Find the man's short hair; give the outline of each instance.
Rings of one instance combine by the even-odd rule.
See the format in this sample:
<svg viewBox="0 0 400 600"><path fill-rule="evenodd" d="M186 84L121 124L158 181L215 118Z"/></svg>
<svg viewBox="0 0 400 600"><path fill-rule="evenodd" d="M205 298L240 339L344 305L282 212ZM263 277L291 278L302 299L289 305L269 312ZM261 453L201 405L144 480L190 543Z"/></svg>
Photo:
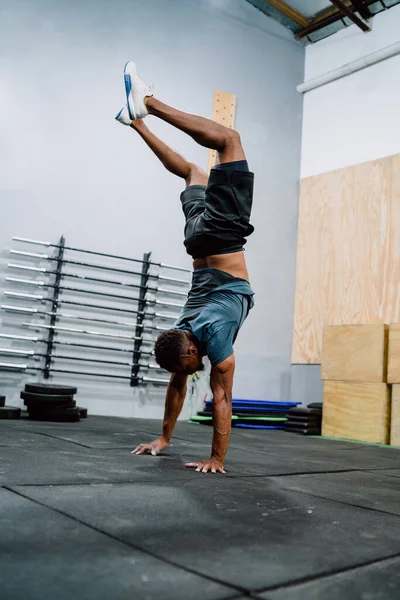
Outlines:
<svg viewBox="0 0 400 600"><path fill-rule="evenodd" d="M160 367L174 373L180 360L180 356L185 353L188 339L183 330L177 329L173 329L161 333L156 342L154 348L156 361Z"/></svg>

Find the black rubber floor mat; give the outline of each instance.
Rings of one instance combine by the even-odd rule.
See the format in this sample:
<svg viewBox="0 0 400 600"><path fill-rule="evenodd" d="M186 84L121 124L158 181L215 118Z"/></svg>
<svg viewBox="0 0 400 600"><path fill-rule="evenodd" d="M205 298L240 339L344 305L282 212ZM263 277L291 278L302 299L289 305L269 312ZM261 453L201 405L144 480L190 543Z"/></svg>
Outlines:
<svg viewBox="0 0 400 600"><path fill-rule="evenodd" d="M52 403L58 403L56 404L68 402L73 400L73 395L57 395L43 394L23 391L20 394L21 399L28 401L32 403L36 402L44 404L45 403L51 404Z"/></svg>
<svg viewBox="0 0 400 600"><path fill-rule="evenodd" d="M77 393L77 388L72 386L52 384L25 384L25 391L37 394L63 395L67 395L71 396Z"/></svg>
<svg viewBox="0 0 400 600"><path fill-rule="evenodd" d="M0 407L0 419L19 419L21 416L21 409L17 407L11 407L3 406L5 407Z"/></svg>

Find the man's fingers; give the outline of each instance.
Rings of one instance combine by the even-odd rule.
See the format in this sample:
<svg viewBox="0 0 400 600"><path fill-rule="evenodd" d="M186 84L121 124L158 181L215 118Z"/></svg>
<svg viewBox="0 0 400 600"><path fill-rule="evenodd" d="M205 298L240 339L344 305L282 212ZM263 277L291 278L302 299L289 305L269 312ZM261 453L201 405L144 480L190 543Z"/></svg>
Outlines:
<svg viewBox="0 0 400 600"><path fill-rule="evenodd" d="M216 474L216 472L215 468L212 468L211 471L213 474Z"/></svg>
<svg viewBox="0 0 400 600"><path fill-rule="evenodd" d="M207 465L205 465L202 470L202 473L207 473L209 469L209 466Z"/></svg>
<svg viewBox="0 0 400 600"><path fill-rule="evenodd" d="M218 468L218 471L223 474L226 474L226 470L225 472L224 468Z"/></svg>
<svg viewBox="0 0 400 600"><path fill-rule="evenodd" d="M198 467L198 463L187 463L186 462L185 467L189 468Z"/></svg>
<svg viewBox="0 0 400 600"><path fill-rule="evenodd" d="M147 451L149 449L143 444L140 445L132 451L133 454L140 455Z"/></svg>

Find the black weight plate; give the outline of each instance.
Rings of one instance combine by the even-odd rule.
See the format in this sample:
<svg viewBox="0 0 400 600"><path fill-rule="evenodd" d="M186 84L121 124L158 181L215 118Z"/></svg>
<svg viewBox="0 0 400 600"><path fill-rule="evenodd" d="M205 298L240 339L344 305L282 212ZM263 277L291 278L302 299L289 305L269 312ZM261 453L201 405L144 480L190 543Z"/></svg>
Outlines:
<svg viewBox="0 0 400 600"><path fill-rule="evenodd" d="M78 408L68 408L64 410L60 409L38 414L34 413L32 416L30 412L30 418L34 420L44 421L59 422L76 422L80 420L80 416Z"/></svg>
<svg viewBox="0 0 400 600"><path fill-rule="evenodd" d="M30 415L38 416L43 415L49 415L62 412L65 413L68 409L72 409L76 407L76 403L73 401L67 405L54 405L56 406L50 405L40 405L40 407L33 405L28 406L28 411Z"/></svg>
<svg viewBox="0 0 400 600"><path fill-rule="evenodd" d="M79 413L75 414L64 413L66 414L56 416L52 415L40 415L34 416L30 415L30 419L43 422L76 422L80 421Z"/></svg>
<svg viewBox="0 0 400 600"><path fill-rule="evenodd" d="M321 409L321 411L323 407L323 403L318 402L314 402L307 405L307 408L314 409Z"/></svg>
<svg viewBox="0 0 400 600"><path fill-rule="evenodd" d="M25 384L25 392L28 392L36 394L53 395L66 395L70 396L77 393L77 388L72 386L52 384L41 384Z"/></svg>
<svg viewBox="0 0 400 600"><path fill-rule="evenodd" d="M32 403L36 402L47 403L62 403L66 401L70 401L73 400L73 395L48 395L44 394L34 393L24 391L20 393L20 397L24 400L26 400Z"/></svg>
<svg viewBox="0 0 400 600"><path fill-rule="evenodd" d="M17 407L10 407L4 406L6 407L0 407L0 419L19 419L21 415L21 409Z"/></svg>
<svg viewBox="0 0 400 600"><path fill-rule="evenodd" d="M42 411L55 410L59 408L61 409L72 408L76 406L76 401L70 399L67 400L60 401L54 402L41 402L28 400L24 400L24 405L27 406L27 410L35 410Z"/></svg>
<svg viewBox="0 0 400 600"><path fill-rule="evenodd" d="M78 410L81 418L87 418L88 414L88 409L86 408L78 407Z"/></svg>
<svg viewBox="0 0 400 600"><path fill-rule="evenodd" d="M4 396L0 396L0 407L4 407L5 405L6 397Z"/></svg>

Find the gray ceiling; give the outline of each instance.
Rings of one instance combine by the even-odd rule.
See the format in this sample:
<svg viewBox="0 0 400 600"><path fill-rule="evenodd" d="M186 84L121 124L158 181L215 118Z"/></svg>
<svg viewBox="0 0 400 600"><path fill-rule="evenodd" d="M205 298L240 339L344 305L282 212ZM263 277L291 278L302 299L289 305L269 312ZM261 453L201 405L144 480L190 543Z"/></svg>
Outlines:
<svg viewBox="0 0 400 600"><path fill-rule="evenodd" d="M296 39L303 44L314 43L335 33L340 30L353 24L352 20L344 14L329 0L277 0L266 0L246 0L261 11L268 17L273 18L278 21L284 26L292 30ZM360 20L360 13L356 10L360 5L366 7L371 17L400 3L400 0L341 0L343 4L351 11L356 18ZM289 14L285 10L285 5L298 13L297 17ZM368 20L363 19L364 23L368 24Z"/></svg>

